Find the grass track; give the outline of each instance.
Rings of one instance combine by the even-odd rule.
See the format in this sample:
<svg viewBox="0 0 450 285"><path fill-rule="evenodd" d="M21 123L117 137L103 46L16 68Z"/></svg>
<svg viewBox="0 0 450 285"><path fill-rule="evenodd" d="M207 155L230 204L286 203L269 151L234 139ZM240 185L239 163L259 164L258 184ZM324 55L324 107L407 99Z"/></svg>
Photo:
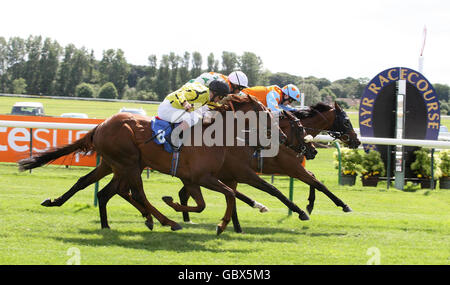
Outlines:
<svg viewBox="0 0 450 285"><path fill-rule="evenodd" d="M380 264L450 264L450 190L404 192L391 188L387 191L385 183L378 188L362 187L359 179L354 187L338 186L336 172L331 165L333 149L320 149L316 160L307 163L307 167L339 197L351 206L354 212L345 214L321 193L316 194L316 205L310 221L302 222L295 215L287 216L287 208L278 201L264 193L245 185L240 185L238 189L270 208L270 212L262 214L238 201L238 211L244 234L234 234L231 224L221 236L215 236L215 227L225 212L225 200L222 195L208 190L203 191L207 207L202 214L191 214L192 220L198 224L184 224L180 215L160 201L162 196L169 195L176 197L181 184L178 180L166 175L151 172L149 180L143 172L144 186L149 200L168 217L177 221L183 226L183 230L175 232L156 223L152 232L145 227L143 218L133 207L119 197L113 197L108 205L108 214L111 230L100 230L98 208L93 207L93 185L82 191L60 208L45 208L38 204L47 197L55 198L70 188L77 179L88 172L90 168L76 167L47 166L28 172L19 173L15 164L0 163L0 264L65 264L72 257L66 253L73 247L80 249L81 264L320 264L366 264L370 257L367 253L368 248L377 247L380 251ZM304 210L307 202L308 188L296 180L295 185L294 201ZM274 185L288 196L288 177L275 177ZM101 181L101 188L109 181L108 177Z"/></svg>

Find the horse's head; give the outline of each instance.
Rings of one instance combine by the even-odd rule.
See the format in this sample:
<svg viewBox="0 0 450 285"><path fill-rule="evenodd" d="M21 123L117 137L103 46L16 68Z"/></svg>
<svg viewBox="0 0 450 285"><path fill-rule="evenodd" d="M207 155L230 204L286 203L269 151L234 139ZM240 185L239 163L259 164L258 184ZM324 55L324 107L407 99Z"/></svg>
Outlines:
<svg viewBox="0 0 450 285"><path fill-rule="evenodd" d="M287 141L286 145L293 150L301 155L305 155L306 159L314 159L317 153L317 151L314 146L312 142L313 138L311 135L308 135L300 120L293 115L287 111L283 111L280 116L280 127L287 136Z"/></svg>
<svg viewBox="0 0 450 285"><path fill-rule="evenodd" d="M254 97L250 95L240 95L230 94L221 101L223 105L220 109L233 112L236 119L243 119L248 126L248 129L243 130L249 136L256 138L258 147L268 147L261 144L259 132L265 132L266 138L271 140L273 131L278 131L279 144L283 144L287 141L287 137L280 128L272 113L260 102ZM242 114L241 118L236 114ZM253 121L251 127L249 121ZM256 120L251 120L253 118Z"/></svg>
<svg viewBox="0 0 450 285"><path fill-rule="evenodd" d="M293 114L302 121L302 124L306 127L309 134L316 135L322 131L326 131L333 137L342 141L347 146L351 148L356 148L361 144L357 137L350 120L344 110L335 102L334 107L323 103L318 103L317 105L311 106L307 109L294 112Z"/></svg>
<svg viewBox="0 0 450 285"><path fill-rule="evenodd" d="M361 143L358 138L356 133L348 116L344 110L335 102L335 118L332 126L330 131L335 132L330 134L334 137L342 141L347 147L354 149L358 148Z"/></svg>

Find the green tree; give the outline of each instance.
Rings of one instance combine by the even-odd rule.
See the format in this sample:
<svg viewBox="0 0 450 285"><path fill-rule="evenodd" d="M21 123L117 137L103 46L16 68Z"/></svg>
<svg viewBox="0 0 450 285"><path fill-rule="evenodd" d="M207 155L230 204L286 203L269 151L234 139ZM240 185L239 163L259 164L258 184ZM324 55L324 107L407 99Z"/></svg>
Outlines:
<svg viewBox="0 0 450 285"><path fill-rule="evenodd" d="M4 37L0 37L0 92L7 92L8 79L7 72L8 68L7 67L7 42Z"/></svg>
<svg viewBox="0 0 450 285"><path fill-rule="evenodd" d="M247 75L250 87L252 85L256 85L260 76L262 68L262 61L260 57L256 56L257 55L251 52L244 52L242 56L239 59L239 65L241 70Z"/></svg>
<svg viewBox="0 0 450 285"><path fill-rule="evenodd" d="M24 77L27 83L27 92L30 94L40 94L39 81L39 64L42 46L42 36L30 36L27 40L25 44L26 48L27 59L25 63L25 70Z"/></svg>
<svg viewBox="0 0 450 285"><path fill-rule="evenodd" d="M308 84L304 84L303 91L303 92L305 95L305 105L309 105L307 106L313 105L321 101L319 90L316 86L310 83L306 83Z"/></svg>
<svg viewBox="0 0 450 285"><path fill-rule="evenodd" d="M46 38L43 45L39 62L39 93L48 95L53 93L56 76L59 64L59 59L61 52L61 46L55 41L52 42L50 38Z"/></svg>
<svg viewBox="0 0 450 285"><path fill-rule="evenodd" d="M55 87L56 95L59 96L67 96L68 90L68 86L71 74L71 59L76 48L73 44L68 44L64 49L64 56L57 73L56 88Z"/></svg>
<svg viewBox="0 0 450 285"><path fill-rule="evenodd" d="M18 78L25 78L25 57L26 53L25 42L24 40L18 37L13 37L8 40L6 53L7 59L7 63L8 73L11 81Z"/></svg>
<svg viewBox="0 0 450 285"><path fill-rule="evenodd" d="M217 59L216 61L213 53L210 53L208 56L207 60L208 72L216 72L220 71L218 69L219 62Z"/></svg>
<svg viewBox="0 0 450 285"><path fill-rule="evenodd" d="M337 98L342 98L347 97L344 94L344 89L342 85L338 83L334 82L329 86L329 87L331 91L335 94Z"/></svg>
<svg viewBox="0 0 450 285"><path fill-rule="evenodd" d="M158 96L160 100L162 100L167 96L169 92L170 80L169 59L168 55L163 55L158 71L157 78L154 91L155 91Z"/></svg>
<svg viewBox="0 0 450 285"><path fill-rule="evenodd" d="M76 97L89 98L93 98L94 96L94 90L91 84L85 83L83 82L76 86L75 95Z"/></svg>
<svg viewBox="0 0 450 285"><path fill-rule="evenodd" d="M437 84L433 84L433 86L436 92L437 96L439 100L449 101L450 93L450 88L448 85L436 83Z"/></svg>
<svg viewBox="0 0 450 285"><path fill-rule="evenodd" d="M300 82L301 78L298 77L287 73L274 73L276 74L271 74L269 77L269 85L277 85L281 87L282 87L288 84L293 84L298 85L298 82ZM301 88L301 86L297 86L300 88Z"/></svg>
<svg viewBox="0 0 450 285"><path fill-rule="evenodd" d="M12 85L12 93L15 94L25 94L26 92L27 85L25 79L23 78L20 78L13 80Z"/></svg>
<svg viewBox="0 0 450 285"><path fill-rule="evenodd" d="M130 67L126 60L124 56L124 52L120 49L117 50L109 49L103 52L103 57L99 64L99 70L101 74L102 78L102 83L108 82L112 82L117 88L119 94L119 98L121 98L125 87L127 84L128 75L130 71Z"/></svg>
<svg viewBox="0 0 450 285"><path fill-rule="evenodd" d="M173 52L171 52L168 58L170 66L170 90L174 90L178 89L180 84L179 75L179 66L181 61L181 57L177 55Z"/></svg>
<svg viewBox="0 0 450 285"><path fill-rule="evenodd" d="M117 99L118 97L118 92L116 88L112 82L107 82L100 88L98 96L99 98L108 99Z"/></svg>
<svg viewBox="0 0 450 285"><path fill-rule="evenodd" d="M237 68L239 62L238 57L235 53L231 52L223 51L222 56L222 64L221 62L222 68L222 73L226 75L230 74L233 71Z"/></svg>
<svg viewBox="0 0 450 285"><path fill-rule="evenodd" d="M183 57L179 73L180 73L180 80L182 84L184 84L190 80L191 78L189 67L190 65L190 54L189 52L185 52Z"/></svg>
<svg viewBox="0 0 450 285"><path fill-rule="evenodd" d="M136 86L138 82L139 79L146 77L148 68L149 67L143 66L130 65L130 71L127 80L127 85L131 88Z"/></svg>
<svg viewBox="0 0 450 285"><path fill-rule="evenodd" d="M326 103L329 104L333 103L336 99L336 96L332 91L330 87L326 87L322 89L321 88L320 93L319 91L320 95L321 101Z"/></svg>
<svg viewBox="0 0 450 285"><path fill-rule="evenodd" d="M192 57L192 63L191 76L194 78L198 77L202 72L202 65L203 63L201 54L198 52L193 52Z"/></svg>

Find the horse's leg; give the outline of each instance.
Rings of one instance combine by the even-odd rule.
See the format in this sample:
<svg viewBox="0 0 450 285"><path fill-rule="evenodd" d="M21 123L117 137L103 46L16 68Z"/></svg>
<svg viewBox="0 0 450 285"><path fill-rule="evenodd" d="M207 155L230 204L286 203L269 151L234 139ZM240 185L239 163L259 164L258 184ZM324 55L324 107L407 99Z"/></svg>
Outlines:
<svg viewBox="0 0 450 285"><path fill-rule="evenodd" d="M236 203L235 206L233 208L232 215L231 217L234 229L236 233L242 233L242 229L240 225L237 213L237 208ZM230 188L233 189L234 192L237 198L237 190L236 192L237 182L232 180L230 181L223 182ZM238 193L246 198L249 198L245 196L240 193Z"/></svg>
<svg viewBox="0 0 450 285"><path fill-rule="evenodd" d="M315 188L312 186L310 186L310 190L308 199L309 203L306 208L309 214L311 214L313 210L314 206L315 198Z"/></svg>
<svg viewBox="0 0 450 285"><path fill-rule="evenodd" d="M187 197L191 196L195 201L197 205L198 206L192 207L193 206L182 205L178 203L174 203L172 198L173 197L167 196L162 197L162 200L176 211L179 212L194 212L198 213L202 212L205 208L205 204L201 191L200 186L196 184L189 183L185 181L182 180L184 185L185 192L186 190L186 195Z"/></svg>
<svg viewBox="0 0 450 285"><path fill-rule="evenodd" d="M169 225L174 232L183 228L177 223L169 219L161 213L150 203L146 197L143 187L142 179L141 174L141 170L137 167L135 168L127 169L126 174L131 191L132 197L133 199L144 206L146 210L146 212L152 215L164 226Z"/></svg>
<svg viewBox="0 0 450 285"><path fill-rule="evenodd" d="M334 202L336 206L341 207L344 212L350 212L353 210L340 199L331 192L326 186L316 179L313 173L307 170L299 164L294 164L297 166L291 168L286 171L289 176L300 180L312 187L322 192ZM311 187L310 190L311 191Z"/></svg>
<svg viewBox="0 0 450 285"><path fill-rule="evenodd" d="M79 191L96 182L112 172L111 168L107 165L105 163L101 162L96 168L86 175L82 177L65 193L61 196L53 200L49 199L44 200L41 204L43 206L50 207L57 206L61 206L75 194Z"/></svg>
<svg viewBox="0 0 450 285"><path fill-rule="evenodd" d="M234 191L219 180L217 178L210 175L206 175L199 179L199 185L207 188L221 193L225 195L227 205L224 217L222 218L222 222L218 225L216 231L218 235L222 233L226 228L231 219L232 214L235 203L235 196Z"/></svg>
<svg viewBox="0 0 450 285"><path fill-rule="evenodd" d="M136 208L142 215L146 220L145 225L151 230L153 230L154 223L153 222L152 215L148 213L147 212L145 206L139 203L133 199L131 193L130 193L128 185L125 186L127 187L120 187L118 193L120 196Z"/></svg>
<svg viewBox="0 0 450 285"><path fill-rule="evenodd" d="M264 205L254 200L240 192L235 189L233 190L235 190L236 198L237 198L247 204L251 207L254 208L258 208L262 214L263 213L269 211L269 209Z"/></svg>
<svg viewBox="0 0 450 285"><path fill-rule="evenodd" d="M99 209L101 225L101 228L110 228L108 224L106 206L111 197L112 197L116 194L116 190L119 185L119 181L115 175L114 176L110 182L101 190L97 193L97 196L99 204Z"/></svg>
<svg viewBox="0 0 450 285"><path fill-rule="evenodd" d="M187 203L190 196L185 187L183 186L179 191L178 195L180 200L180 204L184 206L187 206ZM184 222L190 222L189 212L182 212Z"/></svg>
<svg viewBox="0 0 450 285"><path fill-rule="evenodd" d="M239 182L246 183L271 195L276 197L292 211L298 213L301 220L309 220L309 217L306 212L301 209L280 192L279 190L272 185L268 183L263 179L258 176L251 168L246 169L242 168L240 173L242 174L240 177Z"/></svg>

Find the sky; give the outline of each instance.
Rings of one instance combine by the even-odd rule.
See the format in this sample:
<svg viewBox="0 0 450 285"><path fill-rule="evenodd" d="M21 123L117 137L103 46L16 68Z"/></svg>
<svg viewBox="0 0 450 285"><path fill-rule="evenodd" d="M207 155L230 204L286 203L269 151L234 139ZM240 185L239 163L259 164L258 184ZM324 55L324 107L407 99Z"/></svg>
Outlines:
<svg viewBox="0 0 450 285"><path fill-rule="evenodd" d="M263 68L273 72L284 72L303 77L312 76L334 80L350 77L356 78L365 77L371 79L385 69L400 66L417 70L426 25L426 42L423 54L424 62L423 75L432 83L450 84L450 1L446 0L389 0L385 1L271 0L228 0L224 1L208 0L161 0L157 1L143 0L15 0L2 1L0 9L0 35L7 39L15 36L26 38L30 35L40 35L57 41L63 46L72 43L79 48L84 47L95 52L96 58L101 59L103 51L107 49L122 49L128 62L137 65L148 65L148 55L156 54L159 60L162 55L172 52L181 55L186 51L191 52L197 51L202 54L205 69L207 55L212 52L219 61L223 51L235 52L238 56L246 51L253 52L263 60Z"/></svg>

